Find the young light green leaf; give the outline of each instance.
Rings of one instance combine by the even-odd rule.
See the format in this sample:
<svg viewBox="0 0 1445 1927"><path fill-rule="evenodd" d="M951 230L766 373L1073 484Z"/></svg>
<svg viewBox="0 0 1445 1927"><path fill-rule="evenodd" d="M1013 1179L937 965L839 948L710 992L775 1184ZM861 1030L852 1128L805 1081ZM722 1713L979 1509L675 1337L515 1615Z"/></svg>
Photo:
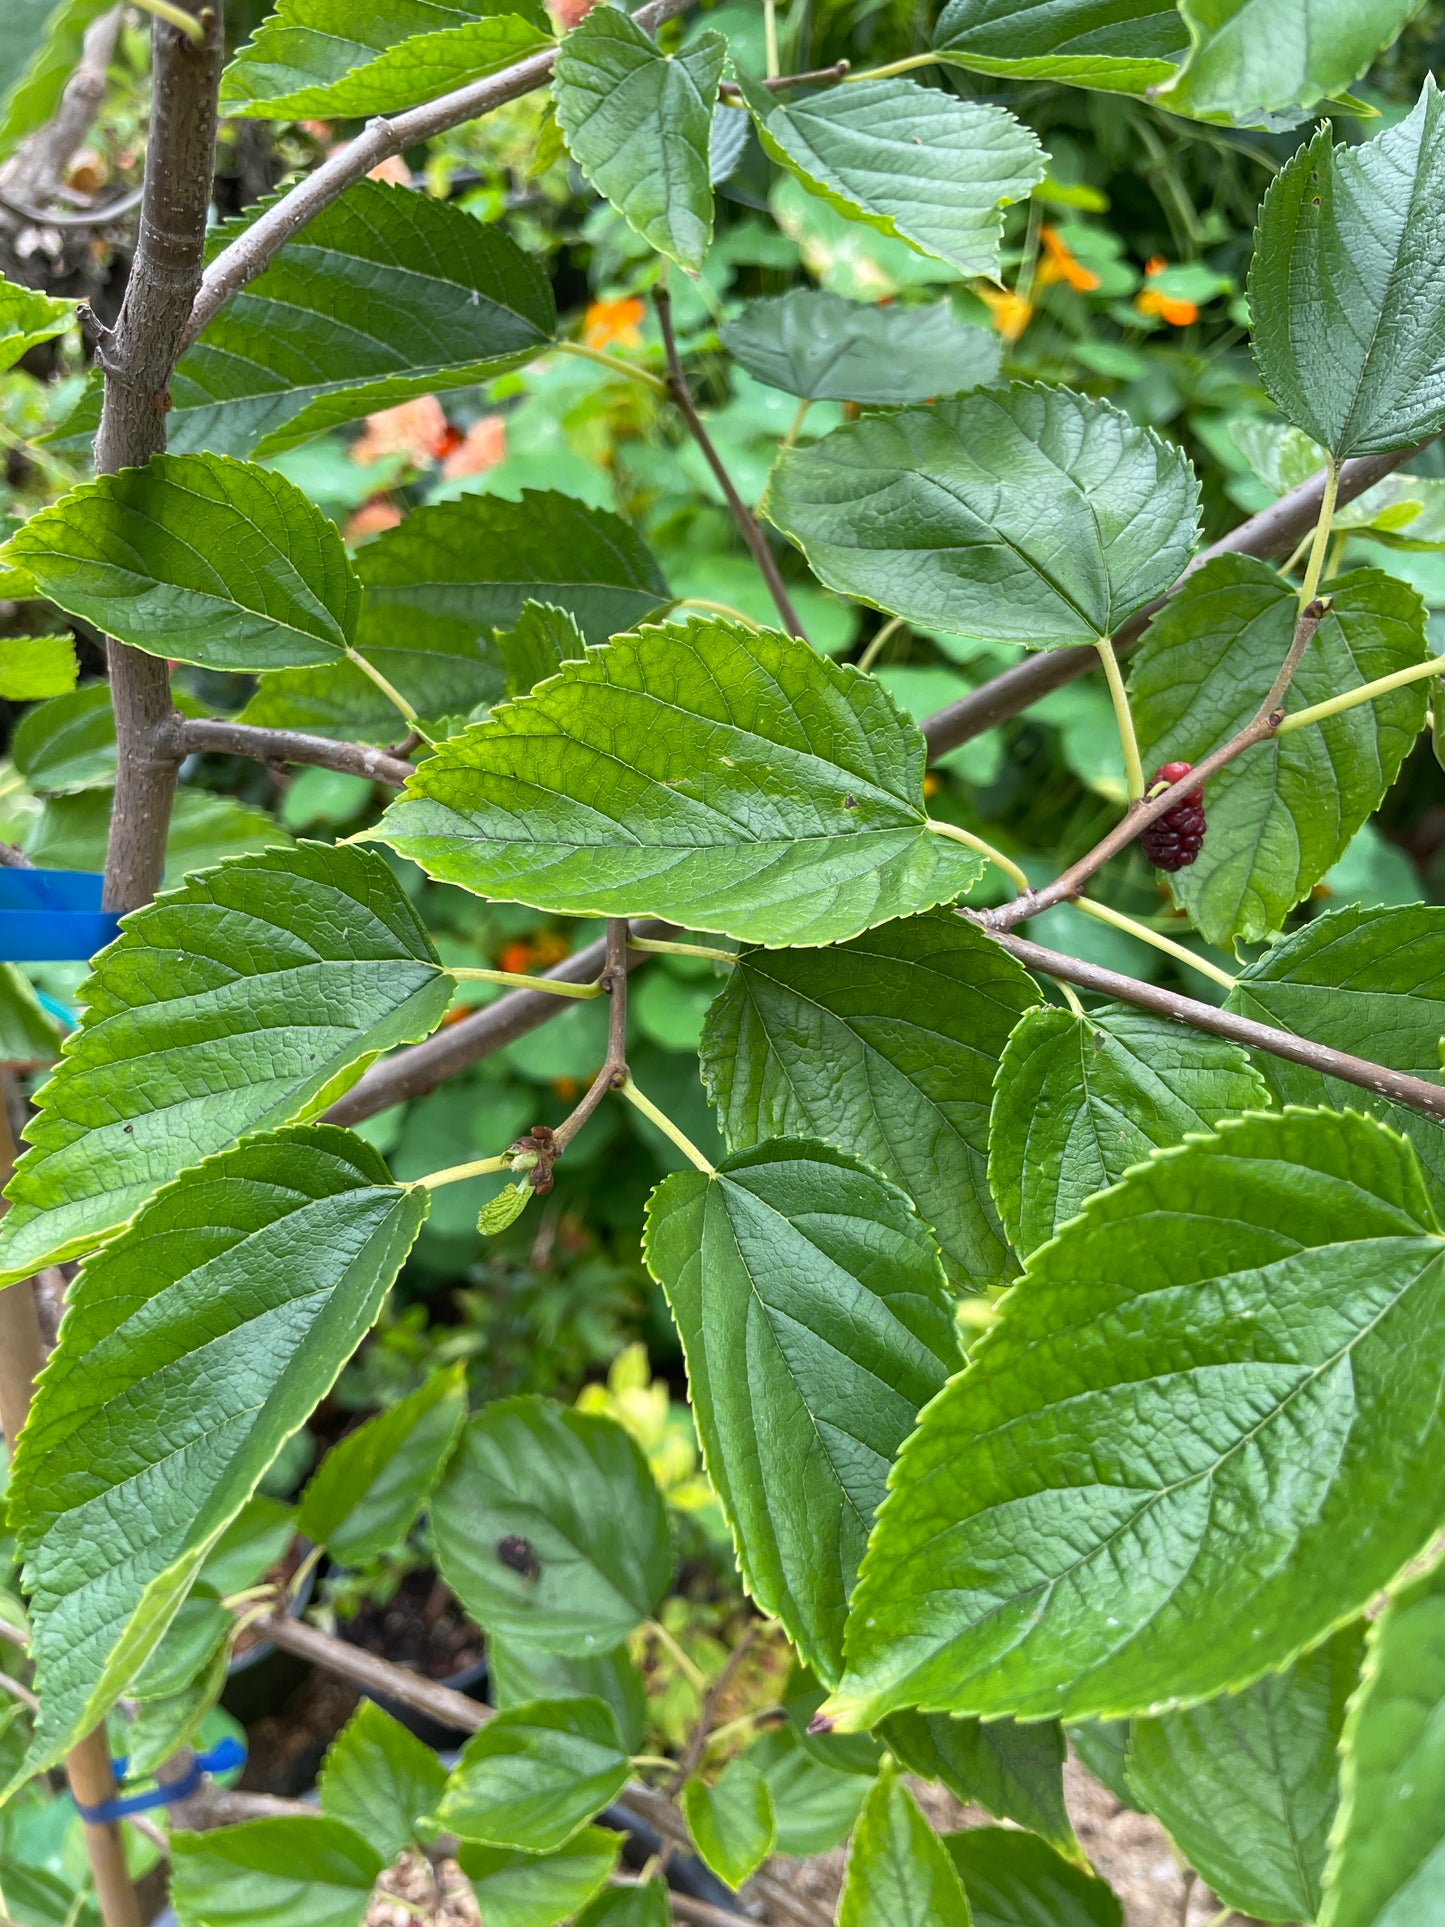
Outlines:
<svg viewBox="0 0 1445 1927"><path fill-rule="evenodd" d="M322 1813L349 1826L376 1847L387 1865L416 1840L416 1821L434 1810L447 1782L447 1771L433 1751L371 1701L364 1699L326 1754L317 1783Z"/></svg>
<svg viewBox="0 0 1445 1927"><path fill-rule="evenodd" d="M767 943L816 944L841 940L890 917L953 899L977 881L982 859L931 831L922 799L923 739L872 679L820 656L801 640L720 619L691 617L685 624L644 628L561 668L557 678L448 741L413 776L376 833L435 877L487 896L575 914L661 915L692 928Z"/></svg>
<svg viewBox="0 0 1445 1927"><path fill-rule="evenodd" d="M32 790L41 794L68 793L84 789L113 787L117 765L116 732L108 683L94 682L55 695L19 719L11 741L11 754L16 767Z"/></svg>
<svg viewBox="0 0 1445 1927"><path fill-rule="evenodd" d="M1016 1270L987 1187L988 1113L995 1073L1011 1031L1039 994L1028 975L975 927L945 911L897 921L829 950L744 950L705 1022L701 1048L702 1071L730 1149L743 1149L771 1136L804 1135L821 1138L871 1164L911 1196L960 1280L1000 1282Z"/></svg>
<svg viewBox="0 0 1445 1927"><path fill-rule="evenodd" d="M1192 45L1184 69L1159 99L1169 111L1203 120L1239 125L1292 126L1323 97L1342 95L1396 37L1418 7L1418 0L1350 0L1349 4L1322 4L1317 0L1179 0Z"/></svg>
<svg viewBox="0 0 1445 1927"><path fill-rule="evenodd" d="M746 1583L758 1606L779 1618L807 1664L825 1682L837 1679L847 1603L892 1460L917 1415L959 1360L957 1333L936 1246L903 1194L859 1161L819 1142L775 1140L726 1158L711 1176L688 1171L667 1178L649 1202L645 1246L647 1265L667 1293L686 1356L691 1398L710 1476L733 1530Z"/></svg>
<svg viewBox="0 0 1445 1927"><path fill-rule="evenodd" d="M934 50L945 60L974 71L1020 79L1048 80L1097 89L1140 94L1169 80L1189 44L1176 7L1165 0L949 0L934 29Z"/></svg>
<svg viewBox="0 0 1445 1927"><path fill-rule="evenodd" d="M1349 906L1320 915L1246 965L1227 1001L1228 1009L1433 1082L1440 1080L1439 1043L1445 1024L1445 908L1422 905L1381 909ZM1258 1064L1279 1104L1322 1105L1368 1111L1411 1139L1438 1197L1445 1196L1445 1126L1417 1111L1263 1053Z"/></svg>
<svg viewBox="0 0 1445 1927"><path fill-rule="evenodd" d="M1080 1018L1057 1006L1032 1009L1017 1026L999 1065L989 1132L989 1180L1008 1235L1023 1256L1048 1240L1093 1194L1112 1184L1155 1149L1179 1143L1187 1132L1205 1130L1227 1115L1270 1108L1270 1089L1242 1048L1124 1006L1106 1006Z"/></svg>
<svg viewBox="0 0 1445 1927"><path fill-rule="evenodd" d="M611 1709L598 1699L579 1698L538 1702L498 1714L471 1737L449 1779L435 1816L439 1827L464 1839L536 1853L558 1848L615 1798L626 1782L629 1764Z"/></svg>
<svg viewBox="0 0 1445 1927"><path fill-rule="evenodd" d="M1006 1719L987 1722L902 1711L887 1718L879 1734L907 1771L942 1782L962 1803L976 1802L997 1818L1012 1820L1077 1858L1080 1850L1064 1803L1062 1775L1066 1749L1062 1728L1051 1720L1022 1725Z"/></svg>
<svg viewBox="0 0 1445 1927"><path fill-rule="evenodd" d="M912 403L971 389L996 378L1002 346L995 332L958 322L948 301L915 307L865 305L825 291L800 288L776 298L752 301L740 316L723 324L719 335L729 354L758 379L803 399L840 399L879 406Z"/></svg>
<svg viewBox="0 0 1445 1927"><path fill-rule="evenodd" d="M845 1726L864 1725L898 1706L1015 1717L1112 1717L1215 1696L1282 1666L1356 1613L1438 1525L1429 1495L1445 1454L1439 1395L1445 1366L1445 1250L1411 1146L1367 1116L1293 1111L1238 1120L1137 1167L1036 1253L964 1372L932 1406L904 1450L865 1561L848 1628L849 1670L832 1708Z"/></svg>
<svg viewBox="0 0 1445 1927"><path fill-rule="evenodd" d="M43 595L67 612L142 650L215 669L253 671L332 660L344 652L355 632L361 591L336 528L291 482L273 472L216 455L155 457L147 466L100 476L29 518L0 551L0 564L16 563L28 572Z"/></svg>
<svg viewBox="0 0 1445 1927"><path fill-rule="evenodd" d="M1348 1700L1357 1683L1364 1650L1364 1623L1357 1620L1281 1674L1269 1675L1244 1690L1186 1711L1132 1722L1126 1771L1135 1802L1159 1818L1185 1857L1223 1901L1249 1916L1271 1921L1314 1921L1319 1911L1327 1842L1338 1802L1338 1748Z"/></svg>
<svg viewBox="0 0 1445 1927"><path fill-rule="evenodd" d="M585 657L586 642L574 617L565 609L551 603L530 600L524 603L514 626L496 633L496 648L505 670L507 698L515 699L530 692L540 682L557 673L563 661Z"/></svg>
<svg viewBox="0 0 1445 1927"><path fill-rule="evenodd" d="M613 1649L654 1610L673 1575L673 1557L663 1500L639 1447L617 1423L528 1396L493 1402L471 1418L432 1505L432 1523L440 1569L462 1604L488 1631L541 1651L583 1656Z"/></svg>
<svg viewBox="0 0 1445 1927"><path fill-rule="evenodd" d="M845 425L810 447L784 450L774 468L762 510L801 549L824 584L929 628L1040 648L1090 642L1107 635L1170 586L1192 554L1198 523L1198 483L1185 455L1108 404L1064 389L1018 384Z"/></svg>
<svg viewBox="0 0 1445 1927"><path fill-rule="evenodd" d="M1215 774L1206 787L1207 832L1197 862L1170 877L1172 893L1205 937L1218 944L1267 938L1335 863L1387 791L1424 724L1428 696L1422 680L1249 750ZM1245 556L1222 556L1196 571L1153 623L1134 658L1130 679L1131 702L1146 767L1175 760L1195 763L1251 720L1289 649L1297 613L1296 592L1271 566ZM1424 605L1409 586L1376 570L1359 570L1329 583L1331 605L1295 674L1285 706L1296 711L1427 658Z"/></svg>
<svg viewBox="0 0 1445 1927"><path fill-rule="evenodd" d="M732 1759L711 1788L695 1776L684 1785L680 1802L699 1855L713 1873L736 1892L772 1850L776 1835L776 1821L769 1785L757 1766L744 1754Z"/></svg>
<svg viewBox="0 0 1445 1927"><path fill-rule="evenodd" d="M619 8L603 7L590 10L564 39L556 57L553 95L555 114L569 151L586 177L649 244L694 274L702 267L712 235L713 202L709 160L712 115L728 46L722 35L706 30L674 57L662 54L651 37Z"/></svg>
<svg viewBox="0 0 1445 1927"><path fill-rule="evenodd" d="M498 1194L481 1207L477 1221L477 1230L484 1236L494 1236L509 1228L523 1213L533 1194L530 1182L507 1183Z"/></svg>
<svg viewBox="0 0 1445 1927"><path fill-rule="evenodd" d="M68 635L8 636L0 646L0 697L8 701L28 702L57 697L74 689L78 673L74 640Z"/></svg>
<svg viewBox="0 0 1445 1927"><path fill-rule="evenodd" d="M1406 446L1445 423L1445 263L1436 218L1445 190L1445 103L1430 77L1410 116L1363 145L1334 147L1328 125L1278 174L1262 204L1249 280L1254 352L1262 381L1287 418L1339 459ZM1378 17L1378 8L1358 9L1361 22Z"/></svg>
<svg viewBox="0 0 1445 1927"><path fill-rule="evenodd" d="M1332 528L1368 533L1372 540L1408 551L1445 546L1445 477L1417 473L1403 466L1333 513ZM1242 416L1230 423L1230 435L1256 475L1278 496L1319 474L1326 464L1325 451L1308 434L1273 417Z"/></svg>
<svg viewBox="0 0 1445 1927"><path fill-rule="evenodd" d="M30 1144L6 1190L11 1206L0 1221L0 1281L7 1283L96 1246L184 1165L226 1147L244 1133L316 1115L353 1083L377 1053L428 1034L446 1010L452 990L425 929L391 870L369 852L307 844L242 858L200 874L131 917L86 984L82 1020L26 1131Z"/></svg>
<svg viewBox="0 0 1445 1927"><path fill-rule="evenodd" d="M838 1908L838 1927L971 1927L970 1907L950 1857L894 1771L887 1767L870 1791L850 1844L843 1889Z"/></svg>
<svg viewBox="0 0 1445 1927"><path fill-rule="evenodd" d="M325 1455L301 1497L297 1529L343 1565L355 1565L401 1542L436 1485L453 1448L466 1413L466 1377L464 1361L430 1375L415 1392L370 1419L340 1441Z"/></svg>
<svg viewBox="0 0 1445 1927"><path fill-rule="evenodd" d="M207 1832L175 1832L170 1841L172 1868L170 1895L180 1927L360 1927L374 1884L386 1865L374 1846L352 1828L333 1819L298 1815L249 1821Z"/></svg>
<svg viewBox="0 0 1445 1927"><path fill-rule="evenodd" d="M184 1598L207 1551L242 1507L284 1442L304 1422L374 1319L426 1214L426 1193L393 1186L378 1154L348 1133L314 1125L268 1133L188 1171L154 1198L75 1282L60 1343L43 1377L13 1465L10 1500L30 1594L38 1688L44 1701L31 1768L50 1763L103 1716L154 1648Z"/></svg>
<svg viewBox="0 0 1445 1927"><path fill-rule="evenodd" d="M462 1871L470 1881L487 1927L552 1927L581 1909L602 1888L616 1864L622 1845L621 1835L586 1826L551 1854L533 1854L463 1842L457 1856Z"/></svg>
<svg viewBox="0 0 1445 1927"><path fill-rule="evenodd" d="M744 79L741 84L765 151L813 193L844 214L948 264L961 275L997 278L1005 206L1026 199L1044 175L1045 158L1034 133L1002 108L894 77L781 96Z"/></svg>
<svg viewBox="0 0 1445 1927"><path fill-rule="evenodd" d="M75 321L75 302L52 298L31 288L16 285L0 276L0 372L9 369L32 348L64 332Z"/></svg>
<svg viewBox="0 0 1445 1927"><path fill-rule="evenodd" d="M642 1749L646 1719L646 1702L641 1676L624 1645L607 1652L581 1657L539 1651L489 1633L487 1645L489 1685L493 1703L500 1712L534 1700L585 1696L600 1699L611 1708L626 1748L634 1753Z"/></svg>
<svg viewBox="0 0 1445 1927"><path fill-rule="evenodd" d="M1105 1882L1067 1860L1027 1832L990 1828L978 1828L946 1835L943 1842L964 1885L972 1909L973 1927L1080 1927L1122 1927L1123 1913L1118 1898Z"/></svg>
<svg viewBox="0 0 1445 1927"><path fill-rule="evenodd" d="M222 111L233 115L291 119L329 115L357 117L416 106L510 64L546 42L550 34L545 13L536 0L505 0L507 11L494 0L385 0L385 4L359 8L347 0L283 0L225 70L221 85Z"/></svg>
<svg viewBox="0 0 1445 1927"><path fill-rule="evenodd" d="M1445 1566L1438 1564L1397 1590L1371 1628L1362 1686L1349 1708L1342 1744L1340 1814L1331 1842L1320 1921L1323 1927L1422 1927L1438 1916L1445 1897Z"/></svg>

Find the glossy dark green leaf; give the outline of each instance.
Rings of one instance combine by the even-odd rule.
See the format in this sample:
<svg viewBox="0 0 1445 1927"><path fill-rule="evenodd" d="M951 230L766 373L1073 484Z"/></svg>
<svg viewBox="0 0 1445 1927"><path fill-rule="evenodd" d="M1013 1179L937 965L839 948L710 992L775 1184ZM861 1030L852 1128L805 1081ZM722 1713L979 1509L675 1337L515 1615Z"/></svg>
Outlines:
<svg viewBox="0 0 1445 1927"><path fill-rule="evenodd" d="M888 1717L880 1729L881 1737L908 1771L942 1783L963 1803L975 1802L997 1818L1012 1820L1063 1850L1077 1856L1078 1847L1064 1801L1062 1774L1066 1750L1062 1729L1053 1721L1019 1724L1007 1719L985 1722L939 1714L901 1712Z"/></svg>
<svg viewBox="0 0 1445 1927"><path fill-rule="evenodd" d="M972 1927L969 1905L948 1853L891 1767L885 1770L868 1795L850 1845L843 1889L837 1913L838 1927Z"/></svg>
<svg viewBox="0 0 1445 1927"><path fill-rule="evenodd" d="M279 1450L319 1402L374 1319L426 1214L426 1193L393 1185L379 1156L359 1139L328 1126L269 1132L187 1172L153 1199L73 1284L62 1338L44 1376L15 1457L9 1498L26 1567L41 1715L33 1765L52 1762L112 1705L161 1638L210 1548L247 1500Z"/></svg>
<svg viewBox="0 0 1445 1927"><path fill-rule="evenodd" d="M621 1850L622 1836L587 1826L550 1854L533 1854L463 1842L457 1856L460 1867L471 1883L487 1927L551 1927L584 1907L607 1881Z"/></svg>
<svg viewBox="0 0 1445 1927"><path fill-rule="evenodd" d="M1280 928L1286 915L1332 867L1393 782L1406 753L1424 726L1427 684L1420 681L1253 748L1229 763L1205 787L1207 830L1198 860L1169 879L1175 898L1210 942L1257 941ZM1297 612L1296 591L1268 565L1247 557L1225 555L1197 570L1150 628L1131 665L1130 695L1146 769L1175 760L1195 763L1252 719L1288 652ZM1297 710L1426 659L1425 608L1409 586L1376 570L1359 570L1330 582L1332 607L1307 649L1286 697L1285 709Z"/></svg>
<svg viewBox="0 0 1445 1927"><path fill-rule="evenodd" d="M350 1827L321 1816L289 1816L255 1820L202 1833L179 1832L171 1837L172 1874L169 1893L181 1927L360 1927L374 1883L386 1865L373 1845Z"/></svg>
<svg viewBox="0 0 1445 1927"><path fill-rule="evenodd" d="M348 1825L375 1847L388 1864L416 1839L416 1821L433 1812L446 1784L447 1770L432 1750L370 1700L364 1700L328 1750L319 1775L318 1794L323 1814Z"/></svg>
<svg viewBox="0 0 1445 1927"><path fill-rule="evenodd" d="M673 1557L663 1501L640 1449L617 1423L527 1396L490 1403L471 1418L432 1505L432 1524L442 1573L468 1612L487 1630L541 1651L582 1657L611 1650L652 1613L673 1575Z"/></svg>
<svg viewBox="0 0 1445 1927"><path fill-rule="evenodd" d="M466 1376L464 1362L434 1372L417 1390L352 1431L327 1453L302 1494L297 1520L297 1529L342 1565L356 1565L402 1541L437 1483L458 1436L466 1411Z"/></svg>
<svg viewBox="0 0 1445 1927"><path fill-rule="evenodd" d="M53 298L32 288L18 285L0 277L0 372L9 369L32 348L62 333L73 324L76 314L75 302ZM7 642L6 651L13 646Z"/></svg>
<svg viewBox="0 0 1445 1927"><path fill-rule="evenodd" d="M466 1840L531 1852L546 1852L559 1847L616 1797L627 1779L629 1763L610 1709L600 1700L582 1697L538 1702L498 1714L472 1736L449 1777L435 1816L441 1828Z"/></svg>
<svg viewBox="0 0 1445 1927"><path fill-rule="evenodd" d="M547 18L537 0L389 0L359 8L349 0L283 0L224 72L221 90L222 109L229 114L289 119L330 115L357 117L413 107L518 60L548 40Z"/></svg>
<svg viewBox="0 0 1445 1927"><path fill-rule="evenodd" d="M1243 1913L1267 1921L1314 1921L1319 1910L1327 1843L1338 1802L1338 1747L1348 1699L1357 1685L1364 1648L1364 1624L1357 1620L1281 1674L1269 1675L1242 1691L1188 1710L1132 1722L1126 1774L1136 1803L1159 1818L1188 1862L1223 1900Z"/></svg>
<svg viewBox="0 0 1445 1927"><path fill-rule="evenodd" d="M693 1776L682 1789L681 1805L698 1854L711 1871L736 1892L772 1850L776 1835L776 1818L768 1782L755 1763L743 1754L730 1761L712 1786Z"/></svg>
<svg viewBox="0 0 1445 1927"><path fill-rule="evenodd" d="M0 1279L7 1283L95 1246L180 1168L252 1131L318 1114L351 1085L377 1053L428 1034L446 1010L452 990L426 932L389 867L370 853L307 845L240 859L199 875L134 915L86 984L83 1018L26 1131L30 1144L6 1190L11 1206L0 1221Z"/></svg>
<svg viewBox="0 0 1445 1927"><path fill-rule="evenodd" d="M934 33L934 48L946 60L974 71L1021 79L1047 80L1112 91L1140 94L1169 80L1189 44L1176 7L1161 0L950 0L939 17Z"/></svg>
<svg viewBox="0 0 1445 1927"><path fill-rule="evenodd" d="M667 1293L686 1356L691 1397L709 1474L733 1528L746 1585L761 1609L779 1618L805 1661L822 1680L837 1678L846 1605L894 1454L922 1406L939 1390L958 1357L957 1333L936 1247L902 1193L855 1159L819 1142L776 1140L726 1158L712 1175L684 1171L665 1180L649 1203L645 1249L648 1265Z"/></svg>
<svg viewBox="0 0 1445 1927"><path fill-rule="evenodd" d="M1300 0L1180 0L1180 12L1189 31L1191 51L1179 79L1162 94L1161 104L1173 112L1205 120L1248 125L1294 124L1323 97L1343 94L1397 35L1417 8L1416 0L1352 0L1352 4L1300 4Z"/></svg>
<svg viewBox="0 0 1445 1927"><path fill-rule="evenodd" d="M744 91L765 151L811 191L842 213L951 265L959 274L997 277L1005 206L1025 200L1044 174L1044 158L1035 134L1001 107L968 99L900 77L861 81L824 90L776 95L744 82Z"/></svg>
<svg viewBox="0 0 1445 1927"><path fill-rule="evenodd" d="M1362 145L1334 147L1328 126L1279 173L1263 202L1249 282L1254 352L1263 382L1288 420L1308 433L1338 459L1407 445L1437 429L1445 419L1445 259L1437 218L1445 190L1445 103L1428 76L1420 101L1409 117ZM1349 9L1369 33L1381 10L1377 7ZM1255 8L1263 24L1277 9Z"/></svg>
<svg viewBox="0 0 1445 1927"><path fill-rule="evenodd" d="M567 35L559 49L554 70L553 99L557 121L569 151L585 176L618 210L644 240L691 272L700 270L712 236L713 204L710 165L711 120L728 48L723 36L707 30L693 37L680 53L664 56L650 35L619 8L593 8Z"/></svg>
<svg viewBox="0 0 1445 1927"><path fill-rule="evenodd" d="M797 543L824 584L929 628L1042 648L1097 641L1171 585L1193 551L1197 527L1198 484L1185 455L1108 404L1063 389L1017 384L846 425L810 447L782 451L762 506L768 518Z"/></svg>
<svg viewBox="0 0 1445 1927"><path fill-rule="evenodd" d="M24 523L0 552L0 564L15 563L27 571L43 595L67 612L149 653L225 670L263 670L333 660L352 642L362 595L337 529L295 486L277 473L216 455L157 456L144 468L125 469L80 486Z"/></svg>
<svg viewBox="0 0 1445 1927"><path fill-rule="evenodd" d="M945 1835L944 1844L965 1887L972 1911L973 1927L1122 1927L1123 1913L1118 1899L1106 1883L1064 1859L1031 1833L981 1828Z"/></svg>
<svg viewBox="0 0 1445 1927"><path fill-rule="evenodd" d="M580 1657L536 1650L491 1634L487 1643L489 1684L492 1701L500 1712L534 1700L586 1696L600 1699L609 1706L616 1718L624 1745L631 1753L642 1749L646 1719L646 1701L641 1675L624 1645L608 1652Z"/></svg>
<svg viewBox="0 0 1445 1927"><path fill-rule="evenodd" d="M973 925L941 910L890 924L829 950L744 950L709 1013L701 1042L702 1069L730 1149L744 1149L768 1137L794 1134L823 1138L873 1165L911 1195L958 1277L975 1285L1002 1280L1015 1270L987 1185L988 1119L994 1078L1011 1031L1039 994L1027 974Z"/></svg>
<svg viewBox="0 0 1445 1927"><path fill-rule="evenodd" d="M1022 1255L1032 1251L1081 1210L1088 1197L1112 1184L1152 1152L1241 1111L1269 1109L1270 1089L1242 1048L1125 1006L1113 1005L1079 1018L1059 1007L1039 1007L1022 1018L1002 1055L993 1104L989 1142L989 1179L1008 1235Z"/></svg>
<svg viewBox="0 0 1445 1927"><path fill-rule="evenodd" d="M696 618L623 636L562 670L536 692L450 739L413 775L376 834L439 881L454 882L485 896L573 914L660 915L691 928L765 942L815 944L843 939L901 912L924 909L965 892L981 873L982 859L933 832L923 807L923 738L872 679L820 656L801 640L715 618Z"/></svg>
<svg viewBox="0 0 1445 1927"><path fill-rule="evenodd" d="M1440 1386L1445 1367L1445 1248L1410 1144L1359 1114L1297 1111L1236 1121L1139 1166L1036 1253L964 1372L932 1406L905 1448L868 1552L848 1628L849 1670L834 1704L844 1726L864 1725L900 1705L989 1715L1107 1717L1215 1696L1282 1666L1356 1612L1436 1530L1435 1480L1445 1472Z"/></svg>
<svg viewBox="0 0 1445 1927"><path fill-rule="evenodd" d="M958 322L948 301L915 307L865 305L822 290L796 289L785 295L751 302L742 314L720 328L721 341L735 360L759 380L802 398L849 400L863 404L897 405L960 392L993 380L999 371L1000 341L994 332Z"/></svg>

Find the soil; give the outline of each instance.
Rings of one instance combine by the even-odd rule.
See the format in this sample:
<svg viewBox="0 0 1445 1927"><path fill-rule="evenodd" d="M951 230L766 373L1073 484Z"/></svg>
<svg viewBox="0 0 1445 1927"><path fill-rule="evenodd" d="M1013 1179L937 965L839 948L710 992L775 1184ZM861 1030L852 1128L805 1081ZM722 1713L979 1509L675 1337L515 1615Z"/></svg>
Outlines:
<svg viewBox="0 0 1445 1927"><path fill-rule="evenodd" d="M337 1627L341 1637L393 1662L412 1669L435 1681L446 1681L482 1660L485 1641L477 1628L460 1613L444 1583L430 1570L408 1574L385 1606L367 1602L352 1620Z"/></svg>
<svg viewBox="0 0 1445 1927"><path fill-rule="evenodd" d="M359 1690L350 1682L318 1669L310 1670L277 1711L249 1724L247 1761L239 1784L244 1790L274 1794L286 1798L298 1798L313 1785L325 1751L359 1704Z"/></svg>

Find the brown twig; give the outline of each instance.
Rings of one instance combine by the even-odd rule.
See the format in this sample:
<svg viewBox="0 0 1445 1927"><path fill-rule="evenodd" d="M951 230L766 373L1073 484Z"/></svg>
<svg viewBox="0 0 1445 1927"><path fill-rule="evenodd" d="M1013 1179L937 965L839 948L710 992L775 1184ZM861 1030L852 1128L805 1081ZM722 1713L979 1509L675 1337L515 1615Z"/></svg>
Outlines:
<svg viewBox="0 0 1445 1927"><path fill-rule="evenodd" d="M1445 1121L1445 1088L1191 998L1048 949L1008 933L994 932L995 940L1028 969L1151 1012L1168 1019L1290 1061L1341 1080L1432 1117Z"/></svg>
<svg viewBox="0 0 1445 1927"><path fill-rule="evenodd" d="M669 1786L670 1793L675 1797L695 1771L705 1752L717 1706L756 1637L757 1627L751 1624L727 1657L722 1667L706 1689L699 1715Z"/></svg>
<svg viewBox="0 0 1445 1927"><path fill-rule="evenodd" d="M1328 598L1315 598L1298 615L1289 651L1271 687L1251 721L1226 742L1207 755L1178 782L1130 806L1122 820L1088 852L1049 884L1026 892L985 914L984 922L991 931L1006 930L1078 894L1085 882L1148 827L1186 798L1199 792L1207 780L1245 751L1272 738L1283 718L1282 700L1306 650L1330 606Z"/></svg>
<svg viewBox="0 0 1445 1927"><path fill-rule="evenodd" d="M604 1062L589 1088L567 1118L551 1133L555 1156L560 1156L610 1091L627 1081L627 989L630 929L627 919L608 919L605 936L603 968L600 980L610 997L608 1043Z"/></svg>
<svg viewBox="0 0 1445 1927"><path fill-rule="evenodd" d="M660 284L653 294L667 366L667 386L720 489L735 522L765 582L785 630L795 637L806 637L761 525L740 497L697 411L680 361L672 322L670 293Z"/></svg>
<svg viewBox="0 0 1445 1927"><path fill-rule="evenodd" d="M412 772L412 765L387 750L363 744L328 739L300 731L264 728L221 719L175 718L175 740L182 754L201 753L231 754L270 764L293 764L320 767L400 788Z"/></svg>
<svg viewBox="0 0 1445 1927"><path fill-rule="evenodd" d="M851 63L846 59L842 59L831 66L789 75L766 77L757 83L770 92L783 92L802 85L825 84L843 80L851 70ZM719 91L723 98L736 99L741 97L741 89L736 82L725 80L720 83Z"/></svg>

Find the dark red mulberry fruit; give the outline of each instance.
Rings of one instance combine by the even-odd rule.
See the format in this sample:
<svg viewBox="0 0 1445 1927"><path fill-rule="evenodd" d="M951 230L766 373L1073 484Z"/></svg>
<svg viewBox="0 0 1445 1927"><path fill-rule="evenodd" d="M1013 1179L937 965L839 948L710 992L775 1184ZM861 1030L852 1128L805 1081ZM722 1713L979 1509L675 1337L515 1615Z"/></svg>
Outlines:
<svg viewBox="0 0 1445 1927"><path fill-rule="evenodd" d="M1140 840L1144 855L1155 867L1170 872L1192 865L1199 854L1206 827L1202 790L1184 798L1142 832ZM1173 785L1189 774L1192 766L1185 762L1171 762L1157 769L1150 785L1151 789L1160 784Z"/></svg>

